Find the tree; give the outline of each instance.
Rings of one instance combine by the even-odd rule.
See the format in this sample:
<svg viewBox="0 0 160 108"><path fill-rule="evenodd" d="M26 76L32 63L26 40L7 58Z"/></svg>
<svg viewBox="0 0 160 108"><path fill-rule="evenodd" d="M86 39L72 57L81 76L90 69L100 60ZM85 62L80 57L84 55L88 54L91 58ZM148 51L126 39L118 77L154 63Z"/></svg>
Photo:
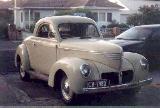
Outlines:
<svg viewBox="0 0 160 108"><path fill-rule="evenodd" d="M138 13L134 14L133 14L128 17L127 21L128 25L132 25L136 26L137 25L141 25L143 23L143 19L141 18L143 18L141 14L136 14Z"/></svg>
<svg viewBox="0 0 160 108"><path fill-rule="evenodd" d="M138 11L139 11L139 13L133 14L128 17L127 22L129 25L134 25L134 26L138 25L147 24L155 24L160 23L160 11L159 7L155 6L157 5L154 5L150 6L146 6L140 7Z"/></svg>

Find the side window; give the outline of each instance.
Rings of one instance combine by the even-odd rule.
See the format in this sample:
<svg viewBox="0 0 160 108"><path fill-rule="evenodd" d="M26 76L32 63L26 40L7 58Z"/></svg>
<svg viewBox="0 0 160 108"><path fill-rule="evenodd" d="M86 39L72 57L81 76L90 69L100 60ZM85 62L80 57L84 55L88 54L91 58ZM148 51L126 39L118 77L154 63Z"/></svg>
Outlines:
<svg viewBox="0 0 160 108"><path fill-rule="evenodd" d="M155 41L160 41L160 30L157 30L152 36L152 40Z"/></svg>
<svg viewBox="0 0 160 108"><path fill-rule="evenodd" d="M48 33L50 32L49 25L45 24L41 26L38 31L37 36L40 37L44 38L48 38Z"/></svg>

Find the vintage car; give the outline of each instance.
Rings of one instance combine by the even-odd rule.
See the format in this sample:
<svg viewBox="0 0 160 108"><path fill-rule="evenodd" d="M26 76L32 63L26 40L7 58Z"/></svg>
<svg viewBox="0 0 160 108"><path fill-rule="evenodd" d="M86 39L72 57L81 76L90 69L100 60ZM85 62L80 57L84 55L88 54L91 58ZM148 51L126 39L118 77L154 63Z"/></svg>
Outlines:
<svg viewBox="0 0 160 108"><path fill-rule="evenodd" d="M47 81L49 86L53 87L57 90L61 91L62 99L67 103L71 103L78 96L82 94L87 94L98 93L117 90L134 92L138 89L147 84L151 84L152 78L149 77L148 68L149 68L147 59L141 55L136 53L124 52L120 46L108 42L102 39L101 35L97 28L95 21L89 18L76 16L54 16L52 17L47 17L39 20L36 25L33 35L25 39L18 47L16 51L15 58L15 65L18 67L21 79L24 81L28 81L32 78L38 78Z"/></svg>

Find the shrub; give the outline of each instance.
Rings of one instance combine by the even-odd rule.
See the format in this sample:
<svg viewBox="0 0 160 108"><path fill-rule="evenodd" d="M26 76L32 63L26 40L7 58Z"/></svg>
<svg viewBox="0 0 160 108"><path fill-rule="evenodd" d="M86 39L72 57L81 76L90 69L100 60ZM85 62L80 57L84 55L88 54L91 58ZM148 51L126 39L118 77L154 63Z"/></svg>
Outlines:
<svg viewBox="0 0 160 108"><path fill-rule="evenodd" d="M120 24L114 20L111 22L112 23L108 25L107 28L112 28L116 27L123 28L128 28L130 27L126 24L122 23Z"/></svg>
<svg viewBox="0 0 160 108"><path fill-rule="evenodd" d="M35 26L35 24L32 24L30 27L30 32L33 33Z"/></svg>
<svg viewBox="0 0 160 108"><path fill-rule="evenodd" d="M156 6L158 5L153 5L149 6L146 6L140 7L138 11L139 11L139 13L133 14L128 17L127 22L129 25L137 26L138 25L142 25L146 24L144 25L149 24L159 24L160 22L160 11L159 7Z"/></svg>

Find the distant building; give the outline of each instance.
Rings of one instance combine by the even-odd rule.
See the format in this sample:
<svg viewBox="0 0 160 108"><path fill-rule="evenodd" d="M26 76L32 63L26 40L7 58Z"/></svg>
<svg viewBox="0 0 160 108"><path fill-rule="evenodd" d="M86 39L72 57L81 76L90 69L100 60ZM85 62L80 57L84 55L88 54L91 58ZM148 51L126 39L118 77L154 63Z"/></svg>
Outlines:
<svg viewBox="0 0 160 108"><path fill-rule="evenodd" d="M98 23L96 24L100 27L103 25L107 25L111 23L113 21L111 20L116 20L116 21L121 23L120 20L120 16L121 10L119 9L123 9L123 7L115 3L113 3L107 0L17 0L17 8L16 25L19 27L27 29L31 27L31 25L41 18L49 16L54 16L58 11L65 10L69 10L75 8L79 8L90 9L94 14L94 20ZM83 16L85 16L84 14L82 15L81 13L77 13L77 15L80 14Z"/></svg>

